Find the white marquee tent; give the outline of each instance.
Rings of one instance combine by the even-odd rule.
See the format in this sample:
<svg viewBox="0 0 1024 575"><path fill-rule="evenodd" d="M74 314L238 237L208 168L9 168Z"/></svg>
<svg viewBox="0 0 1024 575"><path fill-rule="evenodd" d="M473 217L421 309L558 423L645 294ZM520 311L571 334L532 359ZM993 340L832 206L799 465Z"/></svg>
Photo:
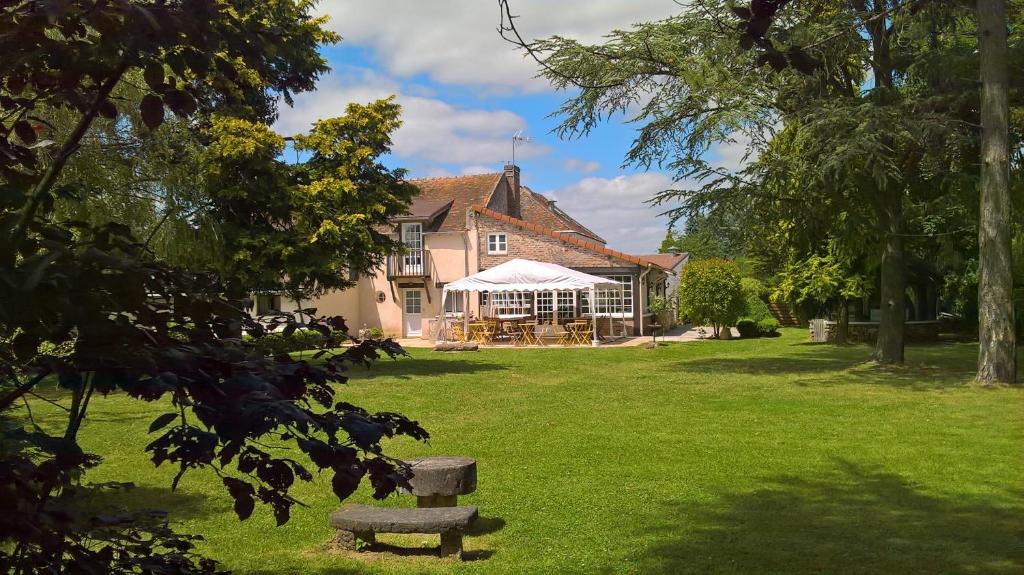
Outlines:
<svg viewBox="0 0 1024 575"><path fill-rule="evenodd" d="M472 292L500 293L505 292L523 292L528 293L565 291L588 292L590 302L595 302L595 289L621 291L621 285L615 281L581 272L555 264L523 259L514 259L497 266L449 283L444 286L442 294L442 310L449 293L461 292L466 300L466 305L462 308L468 311L468 294ZM593 331L593 345L597 345L597 315L592 313ZM464 313L463 321L468 334L468 313Z"/></svg>

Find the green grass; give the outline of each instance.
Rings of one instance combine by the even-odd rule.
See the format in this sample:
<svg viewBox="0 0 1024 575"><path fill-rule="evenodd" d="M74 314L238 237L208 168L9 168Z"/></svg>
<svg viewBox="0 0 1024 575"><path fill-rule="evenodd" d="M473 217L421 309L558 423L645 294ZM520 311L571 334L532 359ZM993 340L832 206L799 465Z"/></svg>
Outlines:
<svg viewBox="0 0 1024 575"><path fill-rule="evenodd" d="M173 469L154 469L143 453L149 421L166 408L115 396L94 402L84 437L86 447L107 457L88 480L134 479L139 488L114 502L169 509L182 530L205 534L204 551L238 573L809 573L1021 573L1024 569L1024 392L1017 389L982 389L969 385L977 347L963 344L908 348L906 367L882 371L863 363L869 349L804 344L805 330L786 330L782 338L664 345L658 348L499 350L449 355L413 349L411 359L383 362L368 372L360 371L340 397L371 409L399 411L417 419L433 433L430 445L397 440L389 448L401 457L435 454L470 455L479 460L478 492L459 501L480 507L481 523L466 543L468 561L459 564L430 557L425 548L436 544L436 536L380 536L380 540L421 550L403 555L373 552L357 556L327 552L327 514L337 506L325 477L294 491L310 508L294 510L291 523L276 529L267 509L239 524L215 476L199 472L185 476L177 494L168 493ZM383 505L413 506L411 497L393 497ZM366 488L352 500L371 501Z"/></svg>

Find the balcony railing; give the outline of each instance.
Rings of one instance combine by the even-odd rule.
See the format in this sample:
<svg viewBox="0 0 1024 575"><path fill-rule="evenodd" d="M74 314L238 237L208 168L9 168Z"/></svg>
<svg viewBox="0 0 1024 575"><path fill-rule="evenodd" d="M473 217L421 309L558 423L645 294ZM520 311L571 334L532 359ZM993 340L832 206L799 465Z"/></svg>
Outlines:
<svg viewBox="0 0 1024 575"><path fill-rule="evenodd" d="M389 279L408 278L412 278L421 279L430 277L431 264L430 255L428 251L421 249L408 249L403 253L389 256L387 263L387 274Z"/></svg>

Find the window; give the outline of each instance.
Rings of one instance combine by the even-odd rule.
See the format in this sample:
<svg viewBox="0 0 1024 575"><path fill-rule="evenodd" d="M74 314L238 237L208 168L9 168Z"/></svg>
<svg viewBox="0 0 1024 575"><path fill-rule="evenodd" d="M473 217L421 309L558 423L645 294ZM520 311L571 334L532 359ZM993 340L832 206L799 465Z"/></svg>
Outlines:
<svg viewBox="0 0 1024 575"><path fill-rule="evenodd" d="M461 317L464 313L464 302L462 293L448 293L444 308L444 310L446 317Z"/></svg>
<svg viewBox="0 0 1024 575"><path fill-rule="evenodd" d="M521 292L498 292L494 293L481 293L481 303L489 309L485 313L491 317L498 317L514 315L531 315L532 303L532 294Z"/></svg>
<svg viewBox="0 0 1024 575"><path fill-rule="evenodd" d="M487 253L493 255L502 255L507 254L507 236L503 233L489 233L487 237Z"/></svg>
<svg viewBox="0 0 1024 575"><path fill-rule="evenodd" d="M421 314L421 290L405 290L405 314Z"/></svg>
<svg viewBox="0 0 1024 575"><path fill-rule="evenodd" d="M572 319L576 317L575 293L570 291L565 291L555 292L548 291L537 293L537 316L539 320L544 321Z"/></svg>
<svg viewBox="0 0 1024 575"><path fill-rule="evenodd" d="M281 298L279 295L265 294L260 294L256 296L256 307L255 311L256 315L264 315L281 311Z"/></svg>
<svg viewBox="0 0 1024 575"><path fill-rule="evenodd" d="M596 301L594 311L598 317L627 317L633 314L632 276L627 275L602 276L621 284L621 291L615 290L596 290L595 297ZM589 294L584 291L581 295L581 305L582 313L586 315L591 314Z"/></svg>

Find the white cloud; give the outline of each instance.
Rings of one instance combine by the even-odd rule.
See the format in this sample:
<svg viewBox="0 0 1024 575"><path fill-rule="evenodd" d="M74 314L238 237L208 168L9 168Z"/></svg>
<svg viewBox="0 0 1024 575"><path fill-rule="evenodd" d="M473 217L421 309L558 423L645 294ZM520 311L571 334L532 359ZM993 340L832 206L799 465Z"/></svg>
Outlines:
<svg viewBox="0 0 1024 575"><path fill-rule="evenodd" d="M461 170L461 175L471 175L484 174L501 171L501 167L497 165L493 166L481 165L464 166Z"/></svg>
<svg viewBox="0 0 1024 575"><path fill-rule="evenodd" d="M499 36L497 29L501 20L496 0L374 0L325 0L318 7L320 12L331 16L330 28L342 34L344 45L370 47L377 61L390 73L402 77L424 74L437 83L488 86L500 89L548 90L547 81L534 78L538 70L536 64ZM628 2L596 2L592 0L561 0L556 4L543 0L511 0L511 7L520 33L528 40L557 34L593 43L615 28L624 29L637 22L656 20L678 13L681 7L672 0L632 0Z"/></svg>
<svg viewBox="0 0 1024 575"><path fill-rule="evenodd" d="M610 247L630 253L655 253L666 233L668 223L667 218L657 215L665 209L644 203L662 190L673 188L673 182L670 177L658 172L647 172L610 178L591 177L544 193L549 197L557 201L560 208L607 240Z"/></svg>
<svg viewBox="0 0 1024 575"><path fill-rule="evenodd" d="M596 161L587 161L576 158L569 158L563 162L563 169L572 172L581 172L587 174L595 172L600 169L600 163Z"/></svg>
<svg viewBox="0 0 1024 575"><path fill-rule="evenodd" d="M292 109L282 104L280 117L274 128L280 133L292 134L307 130L316 119L342 115L349 102L365 103L395 94L402 107L402 125L393 136L393 153L400 158L477 167L482 165L499 163L509 157L511 134L526 128L526 121L519 115L506 110L489 110L459 107L437 99L403 93L402 86L392 79L363 68L344 67L321 79L315 92L297 95ZM549 153L548 146L534 143L517 149L517 156L525 159Z"/></svg>

